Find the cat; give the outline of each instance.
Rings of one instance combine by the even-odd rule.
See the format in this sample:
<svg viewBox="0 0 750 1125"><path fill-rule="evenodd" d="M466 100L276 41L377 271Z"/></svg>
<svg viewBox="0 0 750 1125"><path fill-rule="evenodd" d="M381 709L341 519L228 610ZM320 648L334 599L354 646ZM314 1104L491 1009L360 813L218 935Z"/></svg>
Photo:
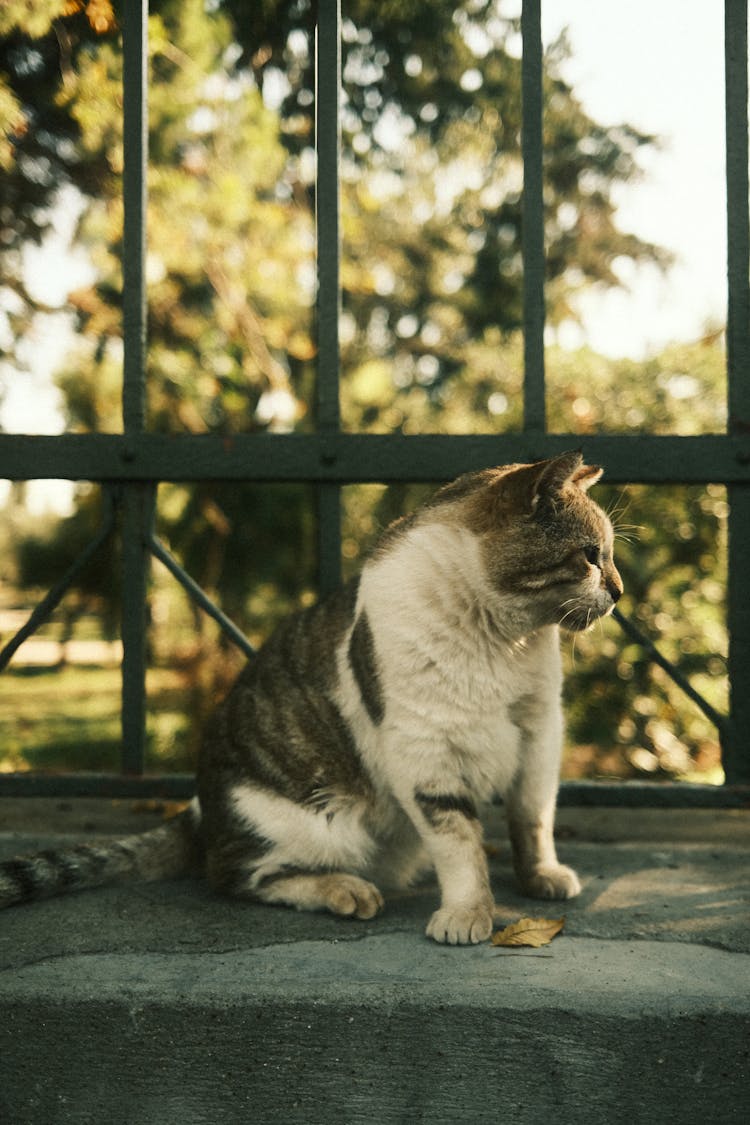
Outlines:
<svg viewBox="0 0 750 1125"><path fill-rule="evenodd" d="M531 464L514 464L467 474L440 489L425 505L387 528L356 577L331 597L288 618L251 659L208 725L197 768L197 798L177 818L141 835L54 850L0 864L0 906L126 879L164 878L202 869L215 890L234 896L363 919L373 918L384 906L380 886L404 886L431 865L437 876L441 899L425 930L438 943L480 943L491 935L495 914L478 808L499 793L506 807L515 874L525 895L564 900L581 891L577 873L557 860L553 832L562 738L560 628L576 633L611 612L623 589L613 558L613 525L587 494L603 470L585 464L579 451Z"/></svg>

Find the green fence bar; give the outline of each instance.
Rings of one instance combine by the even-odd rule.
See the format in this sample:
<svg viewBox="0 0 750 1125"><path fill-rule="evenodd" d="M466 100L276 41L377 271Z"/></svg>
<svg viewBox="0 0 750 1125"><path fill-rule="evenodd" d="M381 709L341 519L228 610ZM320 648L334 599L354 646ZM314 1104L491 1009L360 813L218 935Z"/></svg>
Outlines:
<svg viewBox="0 0 750 1125"><path fill-rule="evenodd" d="M340 217L339 158L341 139L339 106L341 65L341 27L340 0L320 0L316 44L316 152L317 156L316 205L318 291L317 298L317 326L318 363L316 387L316 421L318 429L324 433L339 429L340 411L339 407Z"/></svg>
<svg viewBox="0 0 750 1125"><path fill-rule="evenodd" d="M318 455L323 465L333 466L337 457L332 446L328 446L327 439L338 432L340 426L339 367L339 323L341 300L339 268L341 252L339 171L341 138L339 103L341 84L341 0L319 0L316 36L316 143L317 165L316 192L317 263L318 284L316 325L318 358L316 385L316 427L324 442ZM341 579L341 528L340 489L336 483L320 485L316 490L318 585L320 594L325 595L337 587Z"/></svg>
<svg viewBox="0 0 750 1125"><path fill-rule="evenodd" d="M215 605L202 589L172 556L153 533L148 540L148 546L151 554L159 560L180 584L194 602L221 627L224 632L243 653L250 659L256 651L245 636L223 612Z"/></svg>
<svg viewBox="0 0 750 1125"><path fill-rule="evenodd" d="M123 578L121 635L123 647L122 676L122 769L125 774L141 774L145 766L146 720L147 614L147 594L151 555L148 546L154 510L155 486L150 484L134 484L124 488L122 502L122 570Z"/></svg>
<svg viewBox="0 0 750 1125"><path fill-rule="evenodd" d="M627 435L534 434L512 433L499 435L367 434L341 432L322 437L317 434L186 435L142 434L138 435L74 434L55 436L0 435L0 477L14 480L33 479L178 481L337 482L444 481L465 472L511 461L533 460L580 447L588 460L605 465L607 483L689 484L694 483L750 483L750 434L684 436L639 434Z"/></svg>
<svg viewBox="0 0 750 1125"><path fill-rule="evenodd" d="M522 126L523 194L522 228L524 325L524 431L543 433L546 428L544 339L545 313L545 277L543 179L543 63L540 0L524 0L522 11L523 56L522 61Z"/></svg>
<svg viewBox="0 0 750 1125"><path fill-rule="evenodd" d="M727 332L728 426L730 434L747 436L750 432L750 219L748 207L748 65L747 0L726 0L725 13L727 230L728 314ZM728 601L730 714L728 735L723 744L725 773L729 783L750 783L750 600L746 583L750 566L750 485L734 483L728 487L729 513Z"/></svg>
<svg viewBox="0 0 750 1125"><path fill-rule="evenodd" d="M148 49L147 40L148 0L132 0L124 6L123 51L123 133L124 155L123 188L124 220L122 262L123 288L123 332L124 348L122 405L124 433L123 464L129 464L133 441L144 429L146 396L145 391L147 309L145 276L148 137L147 80ZM127 484L124 488L122 507L122 631L123 653L122 676L122 766L124 773L142 773L145 763L147 586L150 556L146 546L146 536L152 516L155 484Z"/></svg>
<svg viewBox="0 0 750 1125"><path fill-rule="evenodd" d="M147 318L145 275L146 243L146 180L148 153L147 114L147 29L148 7L147 0L128 0L124 7L123 48L123 132L124 154L123 184L124 218L122 263L124 360L123 371L123 420L125 433L143 430L145 411L146 324Z"/></svg>

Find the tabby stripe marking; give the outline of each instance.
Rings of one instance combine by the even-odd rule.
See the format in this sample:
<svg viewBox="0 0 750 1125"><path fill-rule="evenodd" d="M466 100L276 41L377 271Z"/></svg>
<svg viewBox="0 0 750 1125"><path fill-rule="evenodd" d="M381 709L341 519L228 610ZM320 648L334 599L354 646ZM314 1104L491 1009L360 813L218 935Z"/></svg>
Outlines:
<svg viewBox="0 0 750 1125"><path fill-rule="evenodd" d="M374 642L366 611L359 615L352 632L348 649L348 659L364 705L371 720L375 726L382 724L385 711L382 688L380 681L375 654Z"/></svg>
<svg viewBox="0 0 750 1125"><path fill-rule="evenodd" d="M305 868L291 864L283 864L278 870L268 872L253 882L253 891L258 891L267 888L278 881L303 876L326 874L332 874L336 869L327 864L316 868L310 867Z"/></svg>
<svg viewBox="0 0 750 1125"><path fill-rule="evenodd" d="M469 819L477 819L477 810L475 804L471 798L465 795L457 794L441 794L437 795L427 794L420 791L415 791L415 799L426 820L434 827L441 821L446 813L456 812Z"/></svg>
<svg viewBox="0 0 750 1125"><path fill-rule="evenodd" d="M40 878L32 860L25 858L19 858L2 862L2 874L16 886L20 901L33 899L39 892L40 886L44 885Z"/></svg>

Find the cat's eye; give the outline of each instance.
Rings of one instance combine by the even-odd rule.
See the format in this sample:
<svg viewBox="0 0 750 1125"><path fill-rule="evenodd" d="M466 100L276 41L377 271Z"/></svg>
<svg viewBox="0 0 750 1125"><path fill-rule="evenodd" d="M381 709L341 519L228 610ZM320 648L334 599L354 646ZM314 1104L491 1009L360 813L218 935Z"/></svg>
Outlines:
<svg viewBox="0 0 750 1125"><path fill-rule="evenodd" d="M583 552L586 560L592 565L601 567L601 550L599 546L594 544L592 544L583 548Z"/></svg>

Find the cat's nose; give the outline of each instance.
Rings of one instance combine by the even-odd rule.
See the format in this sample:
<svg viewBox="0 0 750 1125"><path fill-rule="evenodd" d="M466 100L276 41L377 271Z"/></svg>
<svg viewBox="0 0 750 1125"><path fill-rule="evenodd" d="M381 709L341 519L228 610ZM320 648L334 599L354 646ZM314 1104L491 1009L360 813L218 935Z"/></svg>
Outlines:
<svg viewBox="0 0 750 1125"><path fill-rule="evenodd" d="M618 572L614 570L614 573L605 576L605 582L606 588L614 603L617 603L623 592L623 584Z"/></svg>

